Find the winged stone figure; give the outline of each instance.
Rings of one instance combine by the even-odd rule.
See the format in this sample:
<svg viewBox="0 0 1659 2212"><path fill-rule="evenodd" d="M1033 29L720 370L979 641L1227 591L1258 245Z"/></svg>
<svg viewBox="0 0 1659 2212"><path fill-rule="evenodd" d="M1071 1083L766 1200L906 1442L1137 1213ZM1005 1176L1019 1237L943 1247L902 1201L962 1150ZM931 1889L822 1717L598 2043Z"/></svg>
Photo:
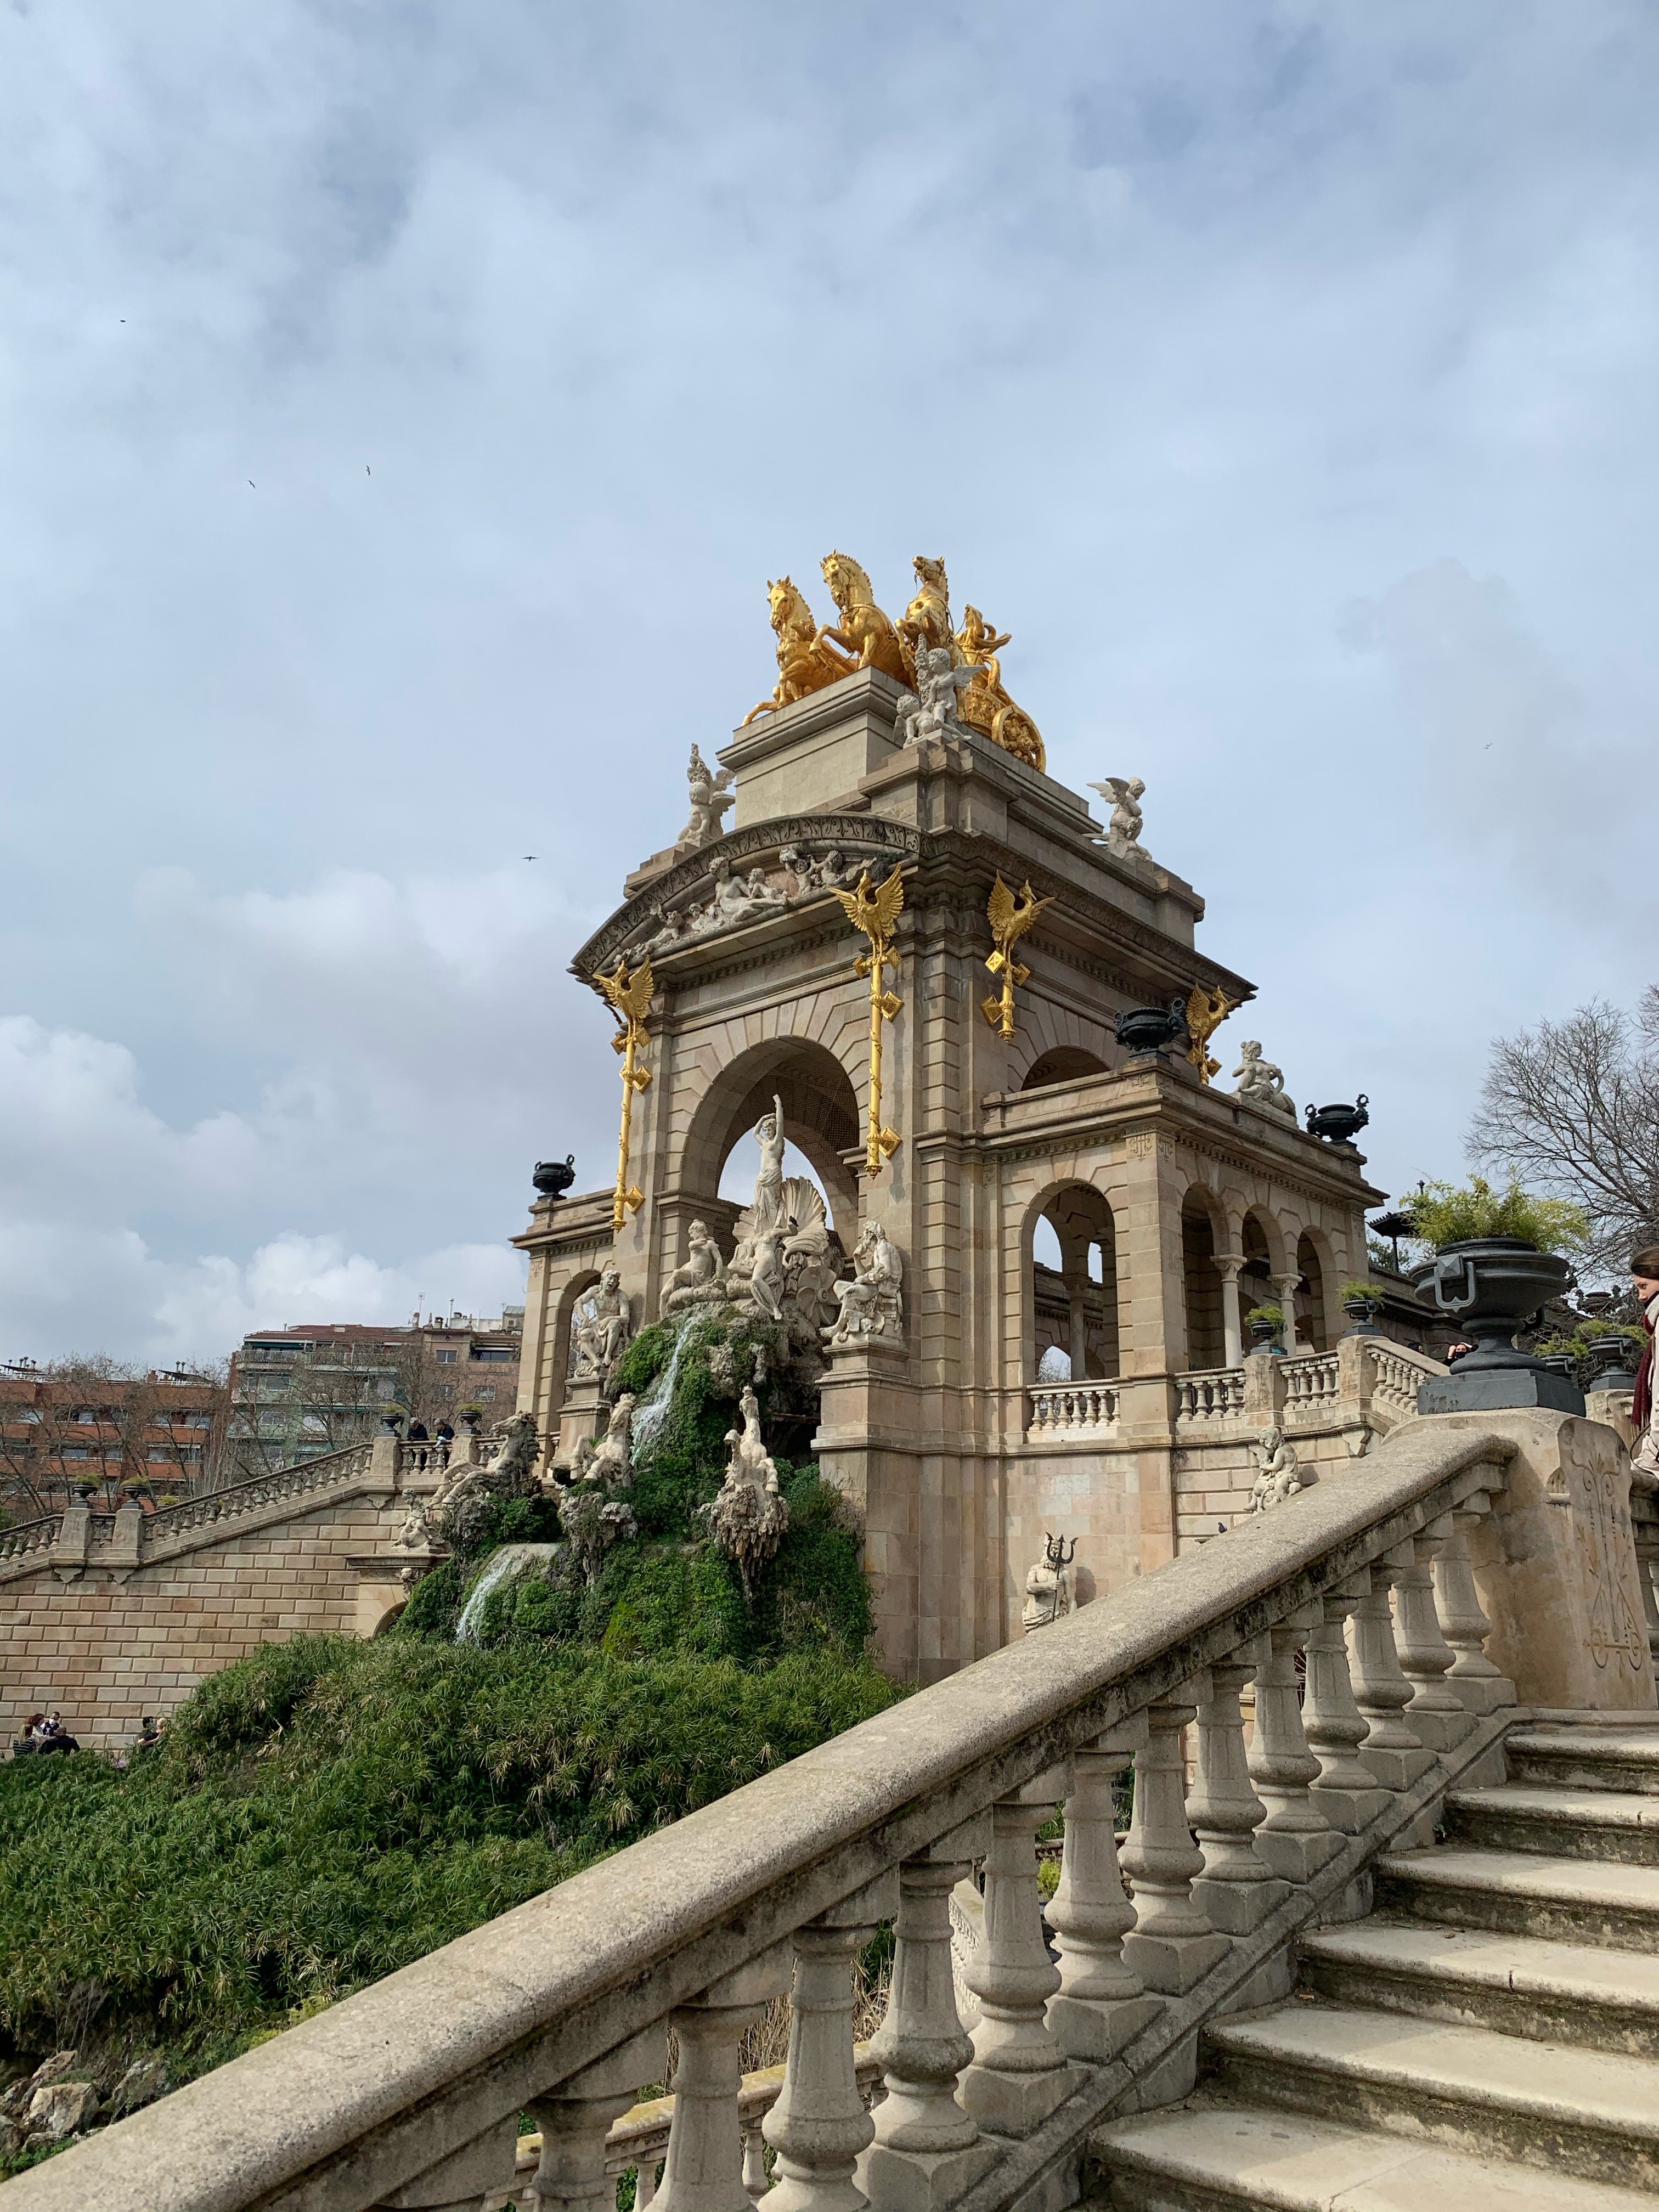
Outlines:
<svg viewBox="0 0 1659 2212"><path fill-rule="evenodd" d="M689 819L676 842L676 851L697 849L718 839L722 833L721 817L736 802L731 790L734 772L731 768L711 772L694 742L687 773L690 811Z"/></svg>
<svg viewBox="0 0 1659 2212"><path fill-rule="evenodd" d="M1127 778L1107 777L1089 786L1113 805L1107 836L1103 842L1109 851L1120 858L1133 854L1146 857L1139 841L1144 815L1139 802L1146 789L1145 782L1138 777Z"/></svg>

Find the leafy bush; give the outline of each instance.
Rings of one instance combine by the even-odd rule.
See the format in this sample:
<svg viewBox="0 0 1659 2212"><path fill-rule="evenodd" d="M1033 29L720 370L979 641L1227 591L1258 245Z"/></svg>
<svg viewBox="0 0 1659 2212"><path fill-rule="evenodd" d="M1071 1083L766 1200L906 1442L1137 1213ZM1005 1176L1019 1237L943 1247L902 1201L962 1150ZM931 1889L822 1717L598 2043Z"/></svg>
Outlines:
<svg viewBox="0 0 1659 2212"><path fill-rule="evenodd" d="M1282 1308L1273 1304L1263 1304L1250 1308L1245 1316L1247 1322L1265 1324L1275 1330L1281 1329L1285 1320Z"/></svg>
<svg viewBox="0 0 1659 2212"><path fill-rule="evenodd" d="M327 2001L401 1966L592 1862L884 1708L899 1692L862 1659L821 1647L748 1669L732 1661L516 1642L497 1651L404 1640L325 1637L269 1646L204 1684L175 1716L160 1747L123 1771L93 1753L0 1766L0 2037L22 2055L58 2049L93 2002L100 2033L151 2022L185 2072L218 2062L301 2006Z"/></svg>
<svg viewBox="0 0 1659 2212"><path fill-rule="evenodd" d="M1340 1303L1361 1299L1375 1302L1378 1296L1377 1289L1371 1282L1351 1279L1339 1285L1338 1296Z"/></svg>
<svg viewBox="0 0 1659 2212"><path fill-rule="evenodd" d="M1455 1242L1496 1237L1518 1237L1548 1253L1565 1253L1583 1249L1589 1232L1583 1209L1565 1200L1537 1197L1514 1182L1501 1194L1477 1175L1464 1187L1431 1180L1412 1197L1409 1206L1418 1237L1437 1253Z"/></svg>

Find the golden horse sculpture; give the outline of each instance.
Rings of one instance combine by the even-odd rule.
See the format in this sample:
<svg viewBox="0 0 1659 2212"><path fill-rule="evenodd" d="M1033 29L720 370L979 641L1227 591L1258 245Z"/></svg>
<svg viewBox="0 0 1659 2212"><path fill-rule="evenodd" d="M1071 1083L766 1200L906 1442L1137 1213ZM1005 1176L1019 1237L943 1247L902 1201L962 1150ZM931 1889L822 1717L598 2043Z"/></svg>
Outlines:
<svg viewBox="0 0 1659 2212"><path fill-rule="evenodd" d="M834 551L821 562L822 573L839 611L839 624L817 630L814 645L840 659L845 652L844 674L874 666L908 688L914 673L894 623L875 604L868 575L859 562L840 551Z"/></svg>
<svg viewBox="0 0 1659 2212"><path fill-rule="evenodd" d="M944 560L918 555L912 562L918 588L897 628L908 651L913 675L915 652L920 645L952 647L953 665L957 663L949 603L949 586Z"/></svg>
<svg viewBox="0 0 1659 2212"><path fill-rule="evenodd" d="M803 594L787 576L768 584L771 625L777 640L778 683L771 697L758 703L743 720L746 727L762 715L793 703L835 682L851 672L819 641L822 635Z"/></svg>

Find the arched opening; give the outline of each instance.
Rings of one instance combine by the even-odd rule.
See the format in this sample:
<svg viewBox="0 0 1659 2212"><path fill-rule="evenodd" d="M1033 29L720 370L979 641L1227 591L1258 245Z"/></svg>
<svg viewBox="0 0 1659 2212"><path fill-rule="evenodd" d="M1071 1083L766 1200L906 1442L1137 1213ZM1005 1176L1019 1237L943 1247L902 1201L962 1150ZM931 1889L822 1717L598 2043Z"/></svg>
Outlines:
<svg viewBox="0 0 1659 2212"><path fill-rule="evenodd" d="M1215 1219L1205 1196L1194 1188L1188 1189L1182 1206L1182 1237L1187 1340L1187 1366L1189 1370L1218 1369L1224 1364L1224 1340L1221 1279L1216 1263Z"/></svg>
<svg viewBox="0 0 1659 2212"><path fill-rule="evenodd" d="M1103 1194L1087 1184L1066 1185L1046 1200L1033 1227L1030 1290L1036 1380L1042 1382L1112 1378L1119 1373L1119 1320L1115 1237L1111 1206Z"/></svg>
<svg viewBox="0 0 1659 2212"><path fill-rule="evenodd" d="M1329 1336L1327 1321L1325 1273L1318 1249L1310 1235L1304 1232L1297 1241L1296 1261L1300 1279L1295 1294L1297 1341L1316 1352L1325 1352L1329 1347Z"/></svg>
<svg viewBox="0 0 1659 2212"><path fill-rule="evenodd" d="M1259 1215L1253 1210L1245 1214L1242 1228L1242 1246L1244 1260L1239 1284L1241 1315L1247 1316L1253 1308L1278 1303L1278 1291L1273 1279L1273 1257L1266 1228Z"/></svg>
<svg viewBox="0 0 1659 2212"><path fill-rule="evenodd" d="M1109 1073L1104 1062L1082 1048L1058 1047L1045 1052L1034 1062L1023 1079L1020 1087L1022 1092Z"/></svg>
<svg viewBox="0 0 1659 2212"><path fill-rule="evenodd" d="M533 1407L544 1404L556 1407L562 1404L575 1369L574 1337L578 1311L583 1301L600 1283L600 1271L590 1268L574 1276L561 1292L549 1335L546 1355L548 1370L543 1387L530 1401Z"/></svg>
<svg viewBox="0 0 1659 2212"><path fill-rule="evenodd" d="M777 1097L781 1102L785 1140L798 1152L829 1203L831 1223L848 1249L856 1241L859 1203L857 1177L842 1156L858 1147L861 1129L857 1097L846 1070L826 1048L799 1038L781 1038L751 1048L736 1057L711 1083L694 1113L681 1154L679 1186L685 1198L718 1202L726 1165ZM746 1202L754 1179L751 1169L748 1187L732 1194Z"/></svg>

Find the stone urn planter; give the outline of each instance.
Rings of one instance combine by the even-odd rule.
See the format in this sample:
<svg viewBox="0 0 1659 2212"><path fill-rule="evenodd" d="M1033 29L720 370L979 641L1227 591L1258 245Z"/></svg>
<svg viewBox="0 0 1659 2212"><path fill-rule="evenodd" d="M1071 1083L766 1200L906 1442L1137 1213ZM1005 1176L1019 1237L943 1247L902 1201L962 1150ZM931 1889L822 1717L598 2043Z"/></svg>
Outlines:
<svg viewBox="0 0 1659 2212"><path fill-rule="evenodd" d="M1177 1000L1167 1007L1153 1006L1128 1009L1116 1017L1115 1039L1138 1060L1157 1059L1170 1044L1188 1033L1184 1007Z"/></svg>
<svg viewBox="0 0 1659 2212"><path fill-rule="evenodd" d="M1632 1364L1633 1348L1627 1339L1609 1336L1594 1341L1590 1355L1593 1369L1589 1389L1600 1391L1635 1391L1636 1377Z"/></svg>
<svg viewBox="0 0 1659 2212"><path fill-rule="evenodd" d="M1348 1317L1352 1325L1346 1334L1349 1335L1377 1334L1376 1322L1382 1309L1379 1300L1371 1297L1360 1297L1357 1295L1343 1299L1343 1311Z"/></svg>
<svg viewBox="0 0 1659 2212"><path fill-rule="evenodd" d="M1282 1352L1282 1346L1278 1340L1282 1325L1264 1320L1252 1320L1248 1324L1253 1342L1253 1349L1257 1352Z"/></svg>
<svg viewBox="0 0 1659 2212"><path fill-rule="evenodd" d="M1533 1406L1583 1414L1584 1396L1573 1382L1552 1373L1543 1362L1515 1347L1515 1334L1548 1301L1562 1297L1574 1279L1569 1262L1517 1237L1492 1236L1448 1243L1433 1259L1412 1270L1409 1280L1475 1345L1444 1378L1431 1378L1419 1392L1419 1411L1425 1413Z"/></svg>
<svg viewBox="0 0 1659 2212"><path fill-rule="evenodd" d="M398 1434L404 1417L401 1412L386 1411L380 1416L380 1426L394 1436Z"/></svg>

